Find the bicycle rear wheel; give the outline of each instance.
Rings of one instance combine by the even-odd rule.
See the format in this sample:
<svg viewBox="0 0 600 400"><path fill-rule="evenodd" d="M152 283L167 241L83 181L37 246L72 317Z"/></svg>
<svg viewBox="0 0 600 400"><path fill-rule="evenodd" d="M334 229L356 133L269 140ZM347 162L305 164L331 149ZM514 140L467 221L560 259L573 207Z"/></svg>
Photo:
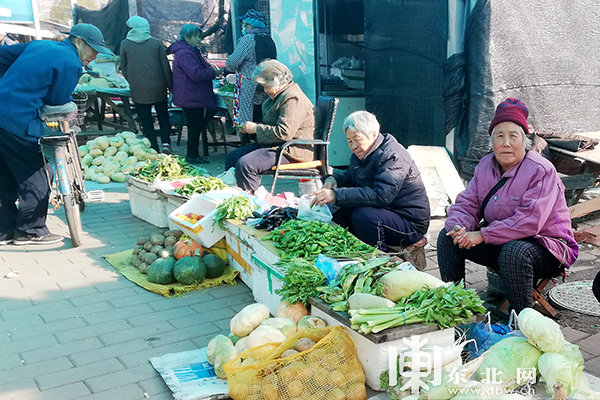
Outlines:
<svg viewBox="0 0 600 400"><path fill-rule="evenodd" d="M79 205L76 201L75 197L72 193L63 195L63 205L65 209L66 218L73 246L76 247L80 246L82 242L81 240L82 232L81 224L80 209Z"/></svg>

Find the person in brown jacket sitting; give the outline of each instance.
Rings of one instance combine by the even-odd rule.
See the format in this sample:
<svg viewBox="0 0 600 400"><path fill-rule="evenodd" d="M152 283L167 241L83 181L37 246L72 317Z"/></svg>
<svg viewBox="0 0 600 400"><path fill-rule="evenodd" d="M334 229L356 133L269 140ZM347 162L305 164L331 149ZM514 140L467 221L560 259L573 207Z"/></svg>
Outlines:
<svg viewBox="0 0 600 400"><path fill-rule="evenodd" d="M234 166L237 185L244 190L255 191L260 186L261 174L269 170L275 165L278 146L292 139L313 139L315 121L313 104L293 80L293 76L287 66L275 60L265 60L257 66L252 76L253 81L263 87L265 92L270 97L262 104L263 122L258 124L250 121L245 122L241 129L241 134L257 134L257 143L247 145L227 153L225 163L226 170ZM299 162L305 162L314 160L314 150L312 145L295 145L287 147L282 158L282 164L294 161Z"/></svg>

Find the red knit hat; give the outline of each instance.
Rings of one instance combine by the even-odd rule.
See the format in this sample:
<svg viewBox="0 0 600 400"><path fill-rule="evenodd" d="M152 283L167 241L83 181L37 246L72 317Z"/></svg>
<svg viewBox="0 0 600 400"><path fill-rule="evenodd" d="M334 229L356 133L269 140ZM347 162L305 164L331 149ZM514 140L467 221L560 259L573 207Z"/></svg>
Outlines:
<svg viewBox="0 0 600 400"><path fill-rule="evenodd" d="M508 98L498 105L493 119L490 124L488 132L491 136L494 127L499 123L508 121L513 122L519 125L523 128L526 135L529 135L527 119L529 114L527 106L519 100L514 98Z"/></svg>

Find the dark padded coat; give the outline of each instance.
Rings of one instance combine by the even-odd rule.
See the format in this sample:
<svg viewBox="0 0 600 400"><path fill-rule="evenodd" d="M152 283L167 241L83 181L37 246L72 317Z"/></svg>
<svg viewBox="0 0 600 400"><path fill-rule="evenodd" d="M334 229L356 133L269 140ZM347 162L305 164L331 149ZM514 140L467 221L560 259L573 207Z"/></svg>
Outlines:
<svg viewBox="0 0 600 400"><path fill-rule="evenodd" d="M350 159L349 168L342 174L333 174L338 186L335 190L336 198L336 205L340 207L363 207L367 206L391 210L411 222L415 229L423 234L427 232L430 220L430 210L428 197L417 166L405 148L390 134L380 134L368 154L361 161L353 154Z"/></svg>

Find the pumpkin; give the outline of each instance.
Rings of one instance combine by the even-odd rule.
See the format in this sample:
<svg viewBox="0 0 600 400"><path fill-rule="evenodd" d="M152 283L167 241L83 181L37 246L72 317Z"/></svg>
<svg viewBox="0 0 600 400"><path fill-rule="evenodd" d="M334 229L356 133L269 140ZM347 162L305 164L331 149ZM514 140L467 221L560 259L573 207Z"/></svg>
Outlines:
<svg viewBox="0 0 600 400"><path fill-rule="evenodd" d="M203 254L203 249L201 245L190 239L184 239L186 240L181 240L176 243L174 248L173 255L177 260L182 259L180 258L188 257L196 255L196 251L199 250L198 254L201 258Z"/></svg>

